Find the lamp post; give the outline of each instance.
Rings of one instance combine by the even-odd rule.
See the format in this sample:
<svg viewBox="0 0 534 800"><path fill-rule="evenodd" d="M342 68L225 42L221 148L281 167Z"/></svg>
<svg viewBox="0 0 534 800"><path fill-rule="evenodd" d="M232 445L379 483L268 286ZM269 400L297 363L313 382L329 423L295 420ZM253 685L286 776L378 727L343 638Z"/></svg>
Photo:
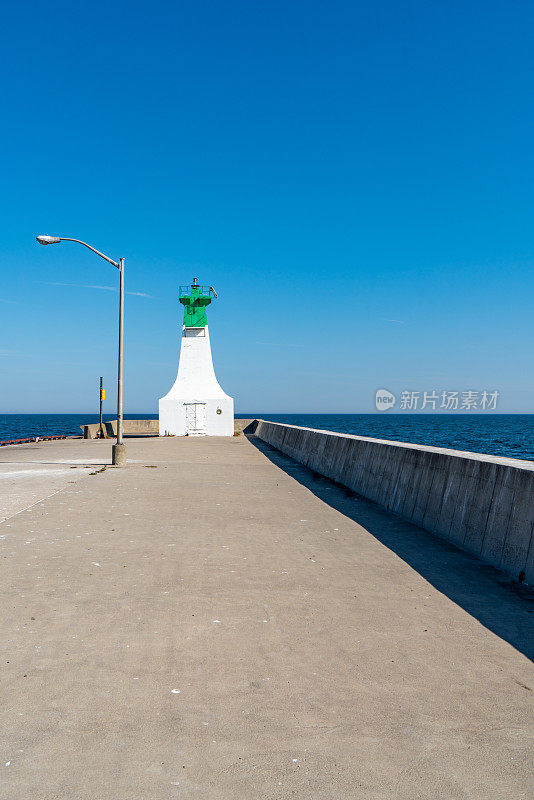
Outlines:
<svg viewBox="0 0 534 800"><path fill-rule="evenodd" d="M124 305L124 258L120 258L118 263L83 241L71 238L41 235L36 237L37 241L43 245L58 243L62 241L70 241L80 243L107 261L119 270L120 278L119 323L118 362L117 414L117 441L112 447L112 464L116 466L124 466L126 462L126 447L123 441L123 327Z"/></svg>

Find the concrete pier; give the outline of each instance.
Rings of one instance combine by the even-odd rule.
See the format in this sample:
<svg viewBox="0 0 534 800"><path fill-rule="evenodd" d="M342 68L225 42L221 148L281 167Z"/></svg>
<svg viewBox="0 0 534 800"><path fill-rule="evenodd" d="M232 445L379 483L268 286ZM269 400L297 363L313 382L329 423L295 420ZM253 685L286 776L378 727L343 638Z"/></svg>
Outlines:
<svg viewBox="0 0 534 800"><path fill-rule="evenodd" d="M5 800L194 800L414 800L518 800L529 796L534 671L528 658L534 637L526 599L496 571L441 540L318 476L256 437L128 439L128 467L110 467L110 442L97 440L41 443L0 449L0 604L2 619L2 653L0 727L0 799Z"/></svg>

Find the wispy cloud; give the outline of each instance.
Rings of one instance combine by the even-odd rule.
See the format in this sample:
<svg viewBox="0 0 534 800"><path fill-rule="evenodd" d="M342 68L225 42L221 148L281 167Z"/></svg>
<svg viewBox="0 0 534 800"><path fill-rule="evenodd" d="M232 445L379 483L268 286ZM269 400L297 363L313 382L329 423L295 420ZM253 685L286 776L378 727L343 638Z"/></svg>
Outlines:
<svg viewBox="0 0 534 800"><path fill-rule="evenodd" d="M379 318L383 321L384 321L392 323L405 324L405 321L396 319L386 318Z"/></svg>
<svg viewBox="0 0 534 800"><path fill-rule="evenodd" d="M63 286L76 288L93 289L117 292L117 288L112 286L92 285L58 282L53 282L37 281L37 283L54 286ZM142 292L137 292L125 291L125 294L152 299L156 299L152 295Z"/></svg>
<svg viewBox="0 0 534 800"><path fill-rule="evenodd" d="M21 304L17 301L1 298L0 299L0 303L11 304L15 304L19 305Z"/></svg>
<svg viewBox="0 0 534 800"><path fill-rule="evenodd" d="M96 285L89 285L70 283L57 282L37 281L37 282L45 285L58 286L64 286L78 288L85 288L105 290L112 291L116 291L115 287Z"/></svg>
<svg viewBox="0 0 534 800"><path fill-rule="evenodd" d="M0 349L0 357L21 357L25 354L23 354L17 351L5 349Z"/></svg>
<svg viewBox="0 0 534 800"><path fill-rule="evenodd" d="M255 345L266 346L285 348L290 347L295 347L300 348L305 346L302 344L295 343L279 342L254 342Z"/></svg>

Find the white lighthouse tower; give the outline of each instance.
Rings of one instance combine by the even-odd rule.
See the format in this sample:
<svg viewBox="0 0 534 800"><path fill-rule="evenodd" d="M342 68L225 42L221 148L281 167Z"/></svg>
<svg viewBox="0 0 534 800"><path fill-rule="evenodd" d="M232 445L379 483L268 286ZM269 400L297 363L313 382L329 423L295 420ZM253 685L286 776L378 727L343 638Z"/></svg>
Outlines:
<svg viewBox="0 0 534 800"><path fill-rule="evenodd" d="M159 400L159 436L169 435L180 436L232 436L234 432L234 420L233 399L224 392L216 379L212 359L206 308L211 302L211 295L218 297L213 287L199 286L195 277L192 286L180 286L179 300L184 306L184 315L178 373L175 383L168 393Z"/></svg>

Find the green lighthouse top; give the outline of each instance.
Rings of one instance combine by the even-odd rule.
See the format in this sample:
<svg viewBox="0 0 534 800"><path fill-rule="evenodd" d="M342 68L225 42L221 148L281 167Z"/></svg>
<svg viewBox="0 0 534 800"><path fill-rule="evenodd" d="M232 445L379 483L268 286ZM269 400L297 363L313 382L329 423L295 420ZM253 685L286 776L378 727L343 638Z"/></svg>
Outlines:
<svg viewBox="0 0 534 800"><path fill-rule="evenodd" d="M213 287L201 286L197 284L197 279L194 277L192 285L179 286L179 300L184 306L184 319L183 323L184 327L203 327L207 325L207 315L206 308L211 302L211 293L214 297L218 297Z"/></svg>

